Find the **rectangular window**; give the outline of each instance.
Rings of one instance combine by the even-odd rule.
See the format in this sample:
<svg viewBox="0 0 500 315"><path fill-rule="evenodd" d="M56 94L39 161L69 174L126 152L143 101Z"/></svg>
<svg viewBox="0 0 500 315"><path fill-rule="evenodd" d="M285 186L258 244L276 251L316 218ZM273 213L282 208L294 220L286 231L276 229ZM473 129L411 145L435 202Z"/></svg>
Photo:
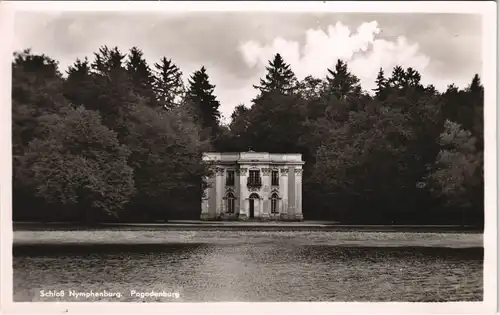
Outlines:
<svg viewBox="0 0 500 315"><path fill-rule="evenodd" d="M272 186L279 186L279 172L280 171L274 170L272 172L272 179L271 177L272 181Z"/></svg>
<svg viewBox="0 0 500 315"><path fill-rule="evenodd" d="M253 185L259 185L260 183L260 171L258 170L250 170L249 173L249 179L248 179L250 184Z"/></svg>
<svg viewBox="0 0 500 315"><path fill-rule="evenodd" d="M228 170L227 172L226 181L226 185L229 186L234 186L235 182L235 171L233 170Z"/></svg>

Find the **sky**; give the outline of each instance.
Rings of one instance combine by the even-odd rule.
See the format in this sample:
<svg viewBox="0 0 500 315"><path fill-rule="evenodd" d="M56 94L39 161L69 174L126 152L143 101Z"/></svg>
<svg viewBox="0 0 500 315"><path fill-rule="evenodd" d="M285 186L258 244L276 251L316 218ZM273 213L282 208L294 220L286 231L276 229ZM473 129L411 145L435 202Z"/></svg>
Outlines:
<svg viewBox="0 0 500 315"><path fill-rule="evenodd" d="M78 58L89 57L90 61L100 46L117 47L124 53L134 46L141 48L150 66L164 56L173 60L182 70L185 83L193 72L205 66L216 95L221 104L220 110L227 121L236 105L243 104L250 106L256 91L253 87L266 73L265 67L274 54L280 53L300 80L309 75L325 77L328 68L332 68L338 59L346 61L351 72L360 78L362 87L366 90L372 90L380 66L389 75L394 66L412 67L420 72L423 84L432 84L442 92L451 82L460 87L467 87L475 73L481 74L482 64L482 23L480 15L465 14L389 13L256 12L138 12L16 12L14 19L14 51L29 48L36 53L43 53L58 61L62 72Z"/></svg>

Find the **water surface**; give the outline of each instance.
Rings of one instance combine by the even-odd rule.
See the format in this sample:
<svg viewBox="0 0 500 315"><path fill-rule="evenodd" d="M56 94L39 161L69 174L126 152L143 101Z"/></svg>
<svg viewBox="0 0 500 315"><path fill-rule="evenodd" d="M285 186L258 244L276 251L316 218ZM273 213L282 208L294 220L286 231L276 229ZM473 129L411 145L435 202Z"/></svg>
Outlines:
<svg viewBox="0 0 500 315"><path fill-rule="evenodd" d="M329 242L333 235L298 232L291 237L284 233L252 232L224 232L225 236L209 242L200 241L200 237L180 238L172 242L165 241L147 244L64 244L39 245L28 244L15 246L13 259L14 275L14 301L87 301L91 300L112 301L180 301L184 302L213 301L408 301L414 302L447 301L481 301L483 297L482 281L483 251L482 247L437 247L434 241L433 247L411 246L373 246L371 242L364 246L358 241L355 246L338 242ZM40 297L40 290L73 290L81 292L99 291L122 292L122 297L84 299ZM168 292L179 293L178 297L130 297L131 289L140 292ZM399 233L399 239L408 239L403 233ZM398 238L393 235L387 239L393 240Z"/></svg>

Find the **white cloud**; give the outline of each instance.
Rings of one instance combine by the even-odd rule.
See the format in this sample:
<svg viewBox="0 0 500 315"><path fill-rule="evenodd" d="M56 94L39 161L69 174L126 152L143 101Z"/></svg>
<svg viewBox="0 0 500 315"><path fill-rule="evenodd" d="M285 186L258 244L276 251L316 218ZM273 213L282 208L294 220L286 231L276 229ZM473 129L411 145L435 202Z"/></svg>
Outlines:
<svg viewBox="0 0 500 315"><path fill-rule="evenodd" d="M298 78L302 79L308 75L323 77L327 75L327 68L332 68L338 59L342 59L348 63L350 71L359 77L363 88L370 91L375 85L374 81L381 66L388 77L394 66L399 65L405 68L412 67L421 73L423 84L434 84L438 90L445 90L450 82L433 76L429 68L430 58L420 50L418 43L410 43L403 35L392 41L379 38L382 31L379 27L377 21L362 23L353 33L346 25L338 22L334 25L330 25L325 31L320 29L310 29L305 32L305 42L302 46L296 41L290 41L279 37L274 39L271 43L263 44L253 41L249 41L241 44L239 49L244 60L249 67L257 67L262 68L261 76L265 74L265 67L270 59L277 53L281 54L286 62L290 64ZM461 85L463 82L455 82Z"/></svg>
<svg viewBox="0 0 500 315"><path fill-rule="evenodd" d="M135 20L118 18L87 19L83 18L72 21L66 16L32 14L23 18L17 18L15 22L14 49L19 50L32 47L34 53L44 53L59 61L62 73L79 57L93 59L93 54L103 43L111 47L118 46L123 53L135 45L141 48L147 61L151 66L163 56L170 58L179 66L184 75L185 83L192 72L205 65L212 84L216 84L215 93L221 104L220 110L224 116L229 117L236 105L243 103L249 106L257 91L253 87L265 74L268 60L272 59L275 53L280 52L300 79L308 75L324 77L327 69L335 65L337 58L347 61L351 71L359 77L364 89L369 90L373 88L375 79L380 66L390 75L393 65L399 64L405 67L411 66L421 72L423 84L433 83L439 90L445 89L447 85L453 82L460 87L464 87L471 81L474 71L460 68L461 73L452 78L448 71L440 71L456 64L447 60L431 60L421 49L417 43L413 43L402 36L393 40L382 39L383 30L376 21L366 22L353 29L339 22L322 29L317 28L303 29L300 24L282 23L277 17L273 17L275 24L268 25L261 20L251 18L260 27L251 30L262 32L257 35L262 41L243 41L238 48L241 57L253 74L242 78L241 73L221 66L220 62L224 62L209 53L197 59L193 59L185 51L190 45L177 45L177 36L174 40L163 42L156 40L154 36L163 36L169 32L158 33L154 27L157 21L149 17L141 22L144 17L140 17ZM446 37L449 32L436 30L428 37L435 37L443 45L442 49L449 52L452 57L466 49L457 42L475 42L471 39L462 37ZM196 27L185 32L183 38L187 41L198 40L193 31L198 32ZM234 44L221 39L219 44L220 49L232 49ZM234 32L243 32L242 38L249 35L251 27L247 30L235 25ZM286 34L304 36L304 42L289 39ZM61 18L66 31L55 32L60 29ZM83 36L88 33L97 35L93 36ZM280 35L273 37L272 33ZM390 27L397 28L397 24Z"/></svg>

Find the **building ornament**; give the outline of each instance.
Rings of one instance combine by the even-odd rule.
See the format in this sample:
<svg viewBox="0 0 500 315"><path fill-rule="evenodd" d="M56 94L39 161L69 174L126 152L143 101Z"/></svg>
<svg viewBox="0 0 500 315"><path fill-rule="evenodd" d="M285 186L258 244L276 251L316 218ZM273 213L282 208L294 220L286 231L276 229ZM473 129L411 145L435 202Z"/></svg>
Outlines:
<svg viewBox="0 0 500 315"><path fill-rule="evenodd" d="M250 186L248 187L248 191L253 192L258 192L260 191L260 187Z"/></svg>

